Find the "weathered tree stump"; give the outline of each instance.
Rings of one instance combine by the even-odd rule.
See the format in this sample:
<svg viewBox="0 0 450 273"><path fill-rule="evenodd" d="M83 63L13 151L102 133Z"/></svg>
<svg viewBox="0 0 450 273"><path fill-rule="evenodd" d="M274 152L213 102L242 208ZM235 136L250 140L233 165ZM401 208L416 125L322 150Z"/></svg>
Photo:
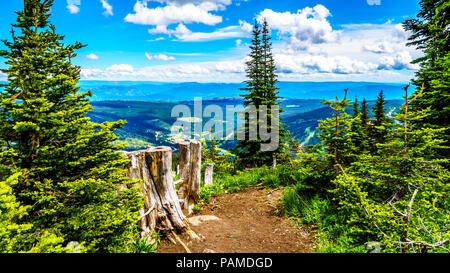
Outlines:
<svg viewBox="0 0 450 273"><path fill-rule="evenodd" d="M187 185L187 194L185 197L185 207L188 211L189 214L191 214L193 210L194 205L199 202L200 191L201 169L201 147L202 147L200 142L196 140L190 140L190 156L189 177Z"/></svg>
<svg viewBox="0 0 450 273"><path fill-rule="evenodd" d="M207 164L205 170L205 179L204 177L205 186L212 185L213 183L213 164Z"/></svg>
<svg viewBox="0 0 450 273"><path fill-rule="evenodd" d="M124 157L130 160L128 167L128 176L132 179L141 179L143 196L145 202L144 209L140 211L140 219L139 223L141 230L141 237L149 235L155 230L163 231L163 233L180 232L186 231L187 227L183 213L180 206L173 179L172 168L172 151L170 147L153 147L146 150L131 152L124 152Z"/></svg>
<svg viewBox="0 0 450 273"><path fill-rule="evenodd" d="M200 188L201 164L201 142L194 140L188 141L177 141L179 152L179 166L180 186L178 192L178 196L183 208L187 210L189 214L191 214L194 206L199 200Z"/></svg>

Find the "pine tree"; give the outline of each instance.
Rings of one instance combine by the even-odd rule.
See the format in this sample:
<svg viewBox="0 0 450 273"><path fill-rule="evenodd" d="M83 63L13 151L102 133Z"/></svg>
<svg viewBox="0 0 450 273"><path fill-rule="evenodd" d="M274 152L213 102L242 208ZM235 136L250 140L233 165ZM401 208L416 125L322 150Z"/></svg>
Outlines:
<svg viewBox="0 0 450 273"><path fill-rule="evenodd" d="M270 132L273 126L270 122L272 117L271 106L279 106L279 113L285 111L280 107L278 87L276 87L277 79L275 64L271 49L271 40L268 23L264 20L261 27L255 19L252 35L253 37L249 55L250 60L246 62L247 67L246 71L248 80L245 81L246 87L240 89L248 93L242 95L244 102L244 106L254 105L255 107L259 117L260 115L261 106L267 106L267 117L268 123L264 129ZM240 160L243 166L250 166L252 167L271 164L274 156L279 156L287 151L286 139L290 136L282 122L280 117L279 124L279 134L280 144L275 151L261 151L261 144L266 143L259 138L256 140L249 140L249 129L252 124L260 131L260 127L263 126L258 119L246 118L244 128L246 139L239 141L236 147L236 153Z"/></svg>
<svg viewBox="0 0 450 273"><path fill-rule="evenodd" d="M386 143L390 135L390 131L392 127L392 122L388 116L387 116L385 107L386 103L384 98L383 91L381 90L378 97L375 105L373 108L374 120L372 120L371 125L369 131L369 135L371 143L370 144L372 152L377 152L377 144L381 144Z"/></svg>
<svg viewBox="0 0 450 273"><path fill-rule="evenodd" d="M450 136L450 124L449 120L450 112L450 28L450 5L449 1L441 0L422 0L420 3L421 9L416 18L408 20L404 23L404 28L412 33L409 39L408 45L416 47L419 50L424 52L423 56L413 61L420 66L420 70L416 72L416 76L412 83L418 87L417 92L423 87L422 96L412 102L413 109L430 109L429 115L421 120L416 122L422 127L441 128L445 129L443 136L446 142L445 146L449 146ZM449 157L448 148L437 148L438 153L442 156Z"/></svg>
<svg viewBox="0 0 450 273"><path fill-rule="evenodd" d="M0 155L0 181L11 181L12 176L17 182L8 184L15 201L27 208L26 216L13 218L11 225L28 225L27 236L22 236L12 249L0 249L0 251L62 251L62 247L73 241L80 243L83 250L91 252L124 251L127 243L132 238L131 227L137 220L142 201L139 195L139 189L121 189L120 185L125 185L131 182L124 175L125 158L116 150L123 148L123 144L115 146L111 143L119 138L113 134L115 129L120 128L124 122L106 122L101 124L93 123L86 115L92 108L89 103L90 92L80 93L77 84L80 78L80 67L72 65L72 59L76 57L75 51L85 46L78 42L72 45L63 44L63 36L57 34L55 26L48 21L53 0L24 0L24 11L17 12L17 23L13 24L12 41L3 41L8 49L0 51L0 56L5 57L8 68L0 70L8 76L8 82L1 86L5 89L0 95L0 140L3 144L3 151ZM44 238L34 234L48 234Z"/></svg>

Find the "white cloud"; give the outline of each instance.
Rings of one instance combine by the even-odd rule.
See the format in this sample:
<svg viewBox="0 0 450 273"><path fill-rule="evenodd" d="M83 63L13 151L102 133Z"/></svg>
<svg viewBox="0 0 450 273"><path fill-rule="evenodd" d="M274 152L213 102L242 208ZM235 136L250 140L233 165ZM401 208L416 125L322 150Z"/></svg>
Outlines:
<svg viewBox="0 0 450 273"><path fill-rule="evenodd" d="M246 32L251 33L253 29L253 26L250 24L242 20L239 20L239 24L242 30Z"/></svg>
<svg viewBox="0 0 450 273"><path fill-rule="evenodd" d="M163 3L169 3L181 5L190 3L197 4L206 2L210 2L218 4L230 5L232 1L230 0L154 0L152 1Z"/></svg>
<svg viewBox="0 0 450 273"><path fill-rule="evenodd" d="M203 41L216 40L232 38L245 36L245 32L244 34L239 27L235 26L229 26L231 27L222 28L217 30L213 32L205 33L207 32L187 32L179 34L175 34L175 35L179 40L192 42L195 41Z"/></svg>
<svg viewBox="0 0 450 273"><path fill-rule="evenodd" d="M99 60L99 57L96 55L92 53L90 54L85 56L85 58L92 60Z"/></svg>
<svg viewBox="0 0 450 273"><path fill-rule="evenodd" d="M392 53L393 51L393 47L391 43L387 41L382 41L372 44L368 44L363 46L363 50L379 54L384 53Z"/></svg>
<svg viewBox="0 0 450 273"><path fill-rule="evenodd" d="M345 80L390 82L407 81L411 78L413 70L417 69L417 65L412 65L411 60L419 57L422 53L405 46L409 34L403 30L402 26L389 21L384 24L353 24L341 25L339 30L333 29L328 19L331 15L330 11L321 4L311 8L307 7L296 12L277 12L267 9L257 15L258 20L266 18L273 33L273 51L280 80L315 80L319 81L334 80ZM91 68L82 69L82 79L171 81L226 82L242 82L245 78L245 56L248 52L247 46L240 38L249 36L253 26L245 21L239 20L239 24L217 29L211 32L193 32L186 25L193 22L189 14L164 13L159 17L149 18L137 16L139 11L134 19L140 18L142 22L154 26L147 31L151 34L165 34L179 41L203 41L232 38L236 38L234 47L225 55L234 54L231 60L212 60L208 62L169 63L139 68L135 68L130 65L118 64L102 70ZM184 9L188 4L197 8L203 5L215 6L218 10L232 1L208 0L161 1L161 10L169 6L175 10ZM168 53L162 54L145 54L148 60L171 61L183 53ZM214 16L211 9L204 8L203 11ZM142 11L153 10L145 6ZM160 37L153 40L159 40L164 37ZM193 55L189 53L184 55L189 56Z"/></svg>
<svg viewBox="0 0 450 273"><path fill-rule="evenodd" d="M380 60L379 69L385 69L389 70L390 69L399 70L406 69L411 70L418 69L418 66L415 64L411 64L412 60L412 58L409 52L407 51L403 51L398 53L394 56L383 56Z"/></svg>
<svg viewBox="0 0 450 273"><path fill-rule="evenodd" d="M80 11L79 7L73 4L70 4L66 6L68 7L66 8L70 11L68 12L72 14L76 14Z"/></svg>
<svg viewBox="0 0 450 273"><path fill-rule="evenodd" d="M297 56L280 54L275 56L277 67L280 72L305 74L312 73L328 73L351 74L357 74L366 72L377 69L378 65L369 62L367 63L344 56L338 56L328 57L317 55L309 55Z"/></svg>
<svg viewBox="0 0 450 273"><path fill-rule="evenodd" d="M161 41L166 39L163 37L158 37L154 39L147 40L148 42Z"/></svg>
<svg viewBox="0 0 450 273"><path fill-rule="evenodd" d="M307 7L296 12L298 13L284 12L276 12L270 9L266 9L259 13L257 17L260 22L264 18L266 19L271 29L280 31L278 34L287 36L288 46L292 47L295 50L307 48L313 44L319 44L332 42L338 40L340 32L333 29L327 19L331 14L329 10L322 5L317 5L313 8Z"/></svg>
<svg viewBox="0 0 450 273"><path fill-rule="evenodd" d="M108 0L100 0L102 4L102 7L106 10L103 13L104 16L112 16L113 14L113 10L112 12L113 7L106 1Z"/></svg>
<svg viewBox="0 0 450 273"><path fill-rule="evenodd" d="M145 55L148 60L155 60L168 61L175 60L175 57L171 56L168 56L164 54L160 54L152 55L146 52Z"/></svg>
<svg viewBox="0 0 450 273"><path fill-rule="evenodd" d="M137 24L161 26L166 26L179 23L202 23L208 25L215 25L221 22L223 17L210 13L214 11L224 10L224 4L230 3L227 1L157 1L159 2L166 3L166 5L153 8L149 8L147 5L147 1L143 0L143 1L138 0L134 7L134 14L129 14L125 17L125 21Z"/></svg>
<svg viewBox="0 0 450 273"><path fill-rule="evenodd" d="M113 64L113 65L107 68L106 67L106 72L112 73L113 74L117 73L118 74L124 74L133 73L134 71L134 69L132 65L126 64Z"/></svg>
<svg viewBox="0 0 450 273"><path fill-rule="evenodd" d="M249 35L243 25L237 26L231 26L219 29L215 31L211 32L193 32L187 28L184 24L180 23L174 30L169 29L165 26L158 26L152 29L147 30L151 34L168 34L170 38L173 34L178 40L189 42L194 42L215 40L226 39L230 38L245 37Z"/></svg>
<svg viewBox="0 0 450 273"><path fill-rule="evenodd" d="M127 67L127 65L114 65L104 70L95 68L86 68L82 69L81 74L83 80L121 80L144 81L187 82L187 81L204 82L241 82L245 80L245 62L247 58L233 60L210 62L205 62L178 64L157 65L139 68ZM400 70L393 70L377 69L378 64L370 63L364 63L354 59L343 57L333 57L329 59L325 58L314 57L293 59L292 56L276 56L277 65L282 69L278 69L279 80L284 81L369 81L388 82L409 81L410 75L402 73Z"/></svg>

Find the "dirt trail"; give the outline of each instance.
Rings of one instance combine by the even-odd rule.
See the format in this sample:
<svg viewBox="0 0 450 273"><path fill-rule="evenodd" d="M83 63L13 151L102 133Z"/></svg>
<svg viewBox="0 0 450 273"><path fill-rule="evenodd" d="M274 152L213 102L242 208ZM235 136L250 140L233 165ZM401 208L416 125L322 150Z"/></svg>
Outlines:
<svg viewBox="0 0 450 273"><path fill-rule="evenodd" d="M190 220L216 218L214 221L210 219L197 225L191 224L191 228L203 239L197 241L189 242L182 238L192 252L197 253L209 252L228 253L297 253L314 252L313 237L306 227L295 225L292 221L281 216L276 212L281 194L280 190L271 190L260 187L256 187L232 194L225 194L212 198L211 203L204 206L200 212ZM161 253L181 253L185 252L184 248L179 244L174 245L167 241L163 241L157 251Z"/></svg>

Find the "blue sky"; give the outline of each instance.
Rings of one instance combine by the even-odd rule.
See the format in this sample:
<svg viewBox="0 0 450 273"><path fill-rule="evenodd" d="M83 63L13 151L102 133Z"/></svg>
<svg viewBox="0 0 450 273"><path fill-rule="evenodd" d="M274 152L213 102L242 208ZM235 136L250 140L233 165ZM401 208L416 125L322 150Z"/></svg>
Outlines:
<svg viewBox="0 0 450 273"><path fill-rule="evenodd" d="M404 45L408 36L399 23L415 16L419 10L418 0L281 0L275 1L253 0L55 0L51 18L59 33L66 35L66 42L81 41L89 46L79 51L75 62L82 67L82 79L99 80L142 80L155 81L240 82L245 79L244 64L248 49L251 25L255 19L266 18L271 26L273 39L273 50L280 80L293 81L353 81L406 82L413 77L416 66L409 63L421 53ZM22 9L23 1L15 0L2 0L0 39L10 39L11 24L15 21L14 11ZM4 67L4 60L0 59L0 66Z"/></svg>

